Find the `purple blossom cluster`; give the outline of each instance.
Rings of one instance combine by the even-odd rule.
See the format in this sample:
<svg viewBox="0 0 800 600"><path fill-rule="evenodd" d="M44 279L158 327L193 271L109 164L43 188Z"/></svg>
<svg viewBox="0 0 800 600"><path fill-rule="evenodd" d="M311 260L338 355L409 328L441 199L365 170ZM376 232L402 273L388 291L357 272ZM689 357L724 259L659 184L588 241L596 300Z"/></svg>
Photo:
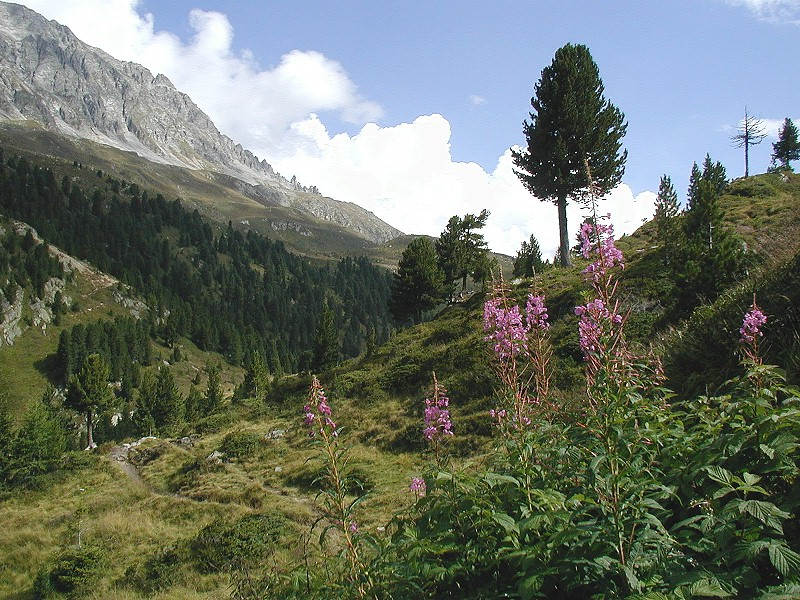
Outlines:
<svg viewBox="0 0 800 600"><path fill-rule="evenodd" d="M493 344L493 350L499 359L513 358L528 351L528 336L531 330L546 330L549 326L547 309L544 303L544 296L529 294L527 301L524 316L517 304L510 307L505 306L504 297L496 297L489 300L484 304L484 313L483 326L486 333L485 340Z"/></svg>
<svg viewBox="0 0 800 600"><path fill-rule="evenodd" d="M426 483L424 478L418 477L412 477L411 482L409 486L409 490L419 495L424 495L426 491Z"/></svg>
<svg viewBox="0 0 800 600"><path fill-rule="evenodd" d="M755 343L758 337L764 336L761 328L767 321L767 317L754 302L752 308L745 314L740 332L740 343L747 345L751 345Z"/></svg>
<svg viewBox="0 0 800 600"><path fill-rule="evenodd" d="M315 375L312 379L312 383L308 401L303 408L304 414L304 424L309 427L309 435L313 437L318 432L323 433L327 430L334 436L338 435L336 423L332 419L332 412L323 388Z"/></svg>
<svg viewBox="0 0 800 600"><path fill-rule="evenodd" d="M584 258L589 259L594 254L598 255L596 260L588 265L583 272L596 282L600 281L610 269L617 266L624 267L624 258L622 253L615 245L613 235L613 226L609 224L585 222L581 227L580 233L581 245L581 252ZM610 219L610 213L601 218Z"/></svg>
<svg viewBox="0 0 800 600"><path fill-rule="evenodd" d="M615 325L621 324L623 320L622 316L613 312L608 309L602 299L598 298L575 308L575 314L580 317L579 326L579 343L585 357L597 352L602 348L602 337L604 333L603 322L609 322Z"/></svg>
<svg viewBox="0 0 800 600"><path fill-rule="evenodd" d="M526 310L527 324L530 329L535 329L544 330L549 328L547 308L544 303L544 296L529 294L526 304Z"/></svg>
<svg viewBox="0 0 800 600"><path fill-rule="evenodd" d="M445 388L438 384L434 376L434 390L433 397L425 399L424 423L425 427L423 433L424 437L430 442L435 443L442 437L448 435L453 435L449 409L448 410L449 402Z"/></svg>

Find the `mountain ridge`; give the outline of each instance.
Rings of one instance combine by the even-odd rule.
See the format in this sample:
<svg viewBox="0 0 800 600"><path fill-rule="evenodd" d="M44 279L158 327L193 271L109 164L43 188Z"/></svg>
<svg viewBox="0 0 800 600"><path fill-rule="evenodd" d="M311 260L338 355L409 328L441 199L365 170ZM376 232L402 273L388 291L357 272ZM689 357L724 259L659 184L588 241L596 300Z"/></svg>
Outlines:
<svg viewBox="0 0 800 600"><path fill-rule="evenodd" d="M52 21L21 5L0 2L0 119L7 121L34 120L50 130L69 137L85 139L135 153L153 162L196 170L210 171L234 179L233 185L261 204L294 208L347 228L371 242L383 243L402 233L362 207L323 196L313 186L306 187L275 172L271 165L219 131L209 117L187 95L176 88L166 76L153 73L138 63L121 61L79 40L68 27Z"/></svg>

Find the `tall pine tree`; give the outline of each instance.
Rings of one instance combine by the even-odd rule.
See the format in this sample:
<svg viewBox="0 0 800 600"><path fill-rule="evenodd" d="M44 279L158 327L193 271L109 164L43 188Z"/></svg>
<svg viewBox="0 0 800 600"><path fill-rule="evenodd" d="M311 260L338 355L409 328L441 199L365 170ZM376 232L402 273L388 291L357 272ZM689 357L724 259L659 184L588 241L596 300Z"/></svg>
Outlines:
<svg viewBox="0 0 800 600"><path fill-rule="evenodd" d="M563 266L570 265L566 210L568 199L579 199L590 183L586 167L588 162L594 184L601 194L609 191L621 181L628 151L621 151L621 141L627 129L623 113L604 96L604 88L598 68L586 46L567 44L557 50L550 66L545 68L535 86L531 104L530 121L523 122L523 130L526 140L526 148L512 151L515 173L534 196L543 201L552 201L557 205L560 237L560 261Z"/></svg>

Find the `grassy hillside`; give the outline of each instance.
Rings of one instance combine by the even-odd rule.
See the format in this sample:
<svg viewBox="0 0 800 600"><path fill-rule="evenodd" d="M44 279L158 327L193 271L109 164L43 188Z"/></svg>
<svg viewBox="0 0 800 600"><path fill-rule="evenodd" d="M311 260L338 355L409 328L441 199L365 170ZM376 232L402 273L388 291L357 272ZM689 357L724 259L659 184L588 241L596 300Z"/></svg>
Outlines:
<svg viewBox="0 0 800 600"><path fill-rule="evenodd" d="M308 560L312 572L325 572L326 553L334 553L336 544L318 548L320 528L310 530L319 514L317 477L321 472L300 419L310 380L307 374L295 374L273 382L265 401L227 399L222 408L179 433L189 435L189 442L177 438L147 440L127 453L128 461L113 460L122 450L108 442L94 455L72 454L60 472L40 480L37 489L19 490L0 496L0 510L10 524L0 535L0 597L31 598L35 575L50 567L81 538L82 544L98 548L103 567L84 598L228 598L234 578L222 563L208 564L211 540L238 539L258 557L255 573L285 573ZM447 445L452 471L472 473L498 460L488 410L496 404L496 379L488 363L489 351L480 325L484 296L478 292L466 301L447 307L434 320L398 332L371 353L338 365L320 376L351 452L351 466L369 494L358 512L359 527L385 543L392 528L384 529L392 516L414 503L408 482L432 462L421 435L423 404L434 371L449 393L455 436ZM670 291L651 223L617 243L628 259L619 292L631 311L629 336L643 347L661 335L670 383L685 385L729 375L738 368L731 356L741 318L755 291L771 319L764 338L771 340L770 354L797 376L800 265L800 177L764 175L732 183L723 199L727 224L741 235L756 258L749 277L710 305L698 308L685 324L665 322L665 306L660 299ZM574 268L547 270L533 281L520 281L511 294L521 300L531 286L546 295L552 324L554 397L565 403L581 394L584 386L574 307L587 299L579 260ZM13 349L0 349L3 365L13 366L8 383L18 394L27 389L36 398L46 378L40 358L54 351L58 337L56 328L45 335L28 330ZM79 276L74 291L84 309L66 316L63 326L121 309ZM184 387L210 357L182 339L186 359L173 367ZM241 379L242 371L225 366L226 390ZM265 529L241 518L257 515ZM253 550L254 539L269 542ZM223 453L219 461L211 457L215 450Z"/></svg>

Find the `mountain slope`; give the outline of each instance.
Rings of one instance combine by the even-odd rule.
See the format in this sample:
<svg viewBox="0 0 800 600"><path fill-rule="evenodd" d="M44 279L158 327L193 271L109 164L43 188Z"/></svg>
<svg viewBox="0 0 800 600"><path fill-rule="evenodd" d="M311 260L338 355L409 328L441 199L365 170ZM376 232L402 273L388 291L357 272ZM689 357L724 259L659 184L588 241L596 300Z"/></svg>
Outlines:
<svg viewBox="0 0 800 600"><path fill-rule="evenodd" d="M307 188L274 172L271 166L220 132L209 117L163 75L155 75L137 63L119 61L100 50L83 43L67 28L19 5L0 2L0 119L11 121L33 120L62 135L90 140L135 153L153 162L213 173L231 179L224 183L227 187L240 190L263 205L293 208L349 229L362 238L379 243L395 237L401 233L361 207L322 196L313 187Z"/></svg>

